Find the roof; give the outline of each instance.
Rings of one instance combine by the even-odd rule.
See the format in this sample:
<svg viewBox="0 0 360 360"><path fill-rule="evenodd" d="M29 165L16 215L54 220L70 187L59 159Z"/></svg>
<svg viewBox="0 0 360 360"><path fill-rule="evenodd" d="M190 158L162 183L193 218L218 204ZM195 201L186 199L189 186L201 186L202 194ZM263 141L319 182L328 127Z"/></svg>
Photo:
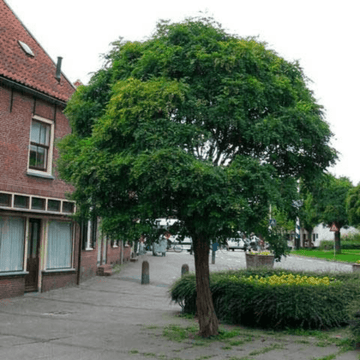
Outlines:
<svg viewBox="0 0 360 360"><path fill-rule="evenodd" d="M59 82L55 77L56 71L56 65L50 57L17 17L4 0L0 0L0 76L30 88L54 98L65 102L70 98L75 89L69 80L62 74ZM25 43L31 50L34 56L28 54L20 42Z"/></svg>

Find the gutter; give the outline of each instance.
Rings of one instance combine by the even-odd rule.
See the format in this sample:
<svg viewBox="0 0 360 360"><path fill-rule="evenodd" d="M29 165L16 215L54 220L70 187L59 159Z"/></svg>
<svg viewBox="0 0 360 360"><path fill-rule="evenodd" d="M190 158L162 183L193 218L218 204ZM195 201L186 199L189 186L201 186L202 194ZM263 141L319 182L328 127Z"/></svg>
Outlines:
<svg viewBox="0 0 360 360"><path fill-rule="evenodd" d="M47 95L38 91L16 82L8 79L0 75L0 84L3 84L8 86L11 88L24 92L28 93L36 97L56 105L59 105L64 107L66 106L66 102L57 99Z"/></svg>

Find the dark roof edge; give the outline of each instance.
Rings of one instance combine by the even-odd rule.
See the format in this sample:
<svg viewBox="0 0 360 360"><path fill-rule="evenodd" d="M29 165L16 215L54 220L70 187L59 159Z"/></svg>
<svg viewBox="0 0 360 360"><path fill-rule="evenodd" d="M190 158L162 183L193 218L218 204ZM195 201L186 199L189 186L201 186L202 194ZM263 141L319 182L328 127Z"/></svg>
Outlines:
<svg viewBox="0 0 360 360"><path fill-rule="evenodd" d="M14 89L29 93L34 96L41 99L57 105L66 106L66 102L60 100L40 92L29 87L21 84L12 80L6 78L0 75L0 84L4 84Z"/></svg>
<svg viewBox="0 0 360 360"><path fill-rule="evenodd" d="M57 64L41 45L33 35L23 23L21 20L9 5L6 0L3 0L6 5L18 20L24 28L29 34L36 42L38 45L44 52L53 63L55 66L56 69ZM61 70L61 73L67 81L73 88L75 91L76 89L76 88L63 72Z"/></svg>

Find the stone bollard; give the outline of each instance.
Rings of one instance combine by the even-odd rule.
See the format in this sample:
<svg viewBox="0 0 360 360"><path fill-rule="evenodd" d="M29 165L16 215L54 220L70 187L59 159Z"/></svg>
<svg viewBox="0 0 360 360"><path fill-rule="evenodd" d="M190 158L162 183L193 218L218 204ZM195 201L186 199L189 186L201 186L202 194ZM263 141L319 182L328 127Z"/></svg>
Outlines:
<svg viewBox="0 0 360 360"><path fill-rule="evenodd" d="M182 276L189 272L189 266L187 264L183 264L185 265L182 265L181 272L181 276Z"/></svg>
<svg viewBox="0 0 360 360"><path fill-rule="evenodd" d="M148 261L143 261L142 264L142 271L141 280L141 284L149 284L149 265Z"/></svg>

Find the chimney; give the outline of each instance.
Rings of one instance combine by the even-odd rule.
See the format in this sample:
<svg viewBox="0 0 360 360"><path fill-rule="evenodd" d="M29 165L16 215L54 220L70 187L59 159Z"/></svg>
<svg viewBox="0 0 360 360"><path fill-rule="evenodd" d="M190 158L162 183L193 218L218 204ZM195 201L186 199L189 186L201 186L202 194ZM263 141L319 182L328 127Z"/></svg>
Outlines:
<svg viewBox="0 0 360 360"><path fill-rule="evenodd" d="M58 57L57 63L56 72L55 78L60 82L61 76L61 69L62 57Z"/></svg>

